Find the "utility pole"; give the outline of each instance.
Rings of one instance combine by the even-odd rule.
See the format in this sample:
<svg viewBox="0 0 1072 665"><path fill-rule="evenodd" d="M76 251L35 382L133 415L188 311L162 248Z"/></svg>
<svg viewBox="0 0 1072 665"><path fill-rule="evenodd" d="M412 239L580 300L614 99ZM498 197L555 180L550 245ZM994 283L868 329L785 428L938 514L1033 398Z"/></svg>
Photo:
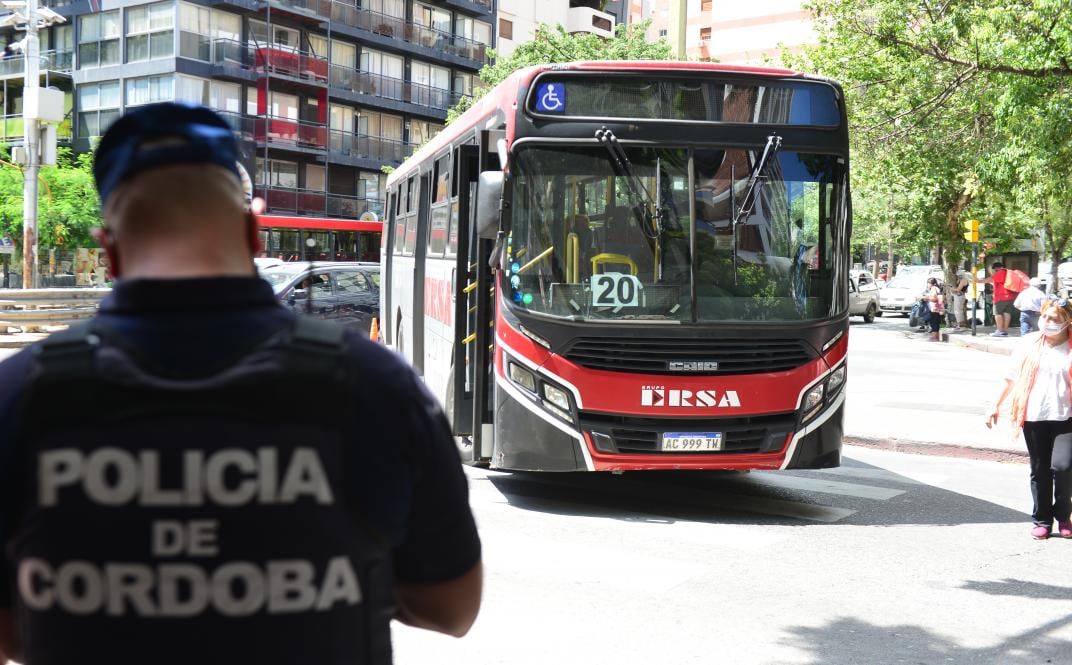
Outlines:
<svg viewBox="0 0 1072 665"><path fill-rule="evenodd" d="M24 172L23 236L23 289L36 287L38 271L37 232L39 149L39 126L38 122L40 61L37 19L37 0L25 0L26 19L24 97L23 101L25 146L27 163Z"/></svg>
<svg viewBox="0 0 1072 665"><path fill-rule="evenodd" d="M667 37L675 58L683 60L686 58L686 36L687 14L687 0L669 0L669 4Z"/></svg>

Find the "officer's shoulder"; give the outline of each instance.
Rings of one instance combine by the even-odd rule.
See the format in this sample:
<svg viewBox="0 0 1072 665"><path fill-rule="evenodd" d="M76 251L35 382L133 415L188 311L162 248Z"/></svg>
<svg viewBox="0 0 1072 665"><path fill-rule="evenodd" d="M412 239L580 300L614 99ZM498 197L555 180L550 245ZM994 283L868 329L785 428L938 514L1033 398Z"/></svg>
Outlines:
<svg viewBox="0 0 1072 665"><path fill-rule="evenodd" d="M413 369L403 357L383 345L376 343L357 333L348 332L346 336L347 350L351 367L357 373L361 384L390 392L400 391L405 392L411 391L415 383L415 375Z"/></svg>
<svg viewBox="0 0 1072 665"><path fill-rule="evenodd" d="M36 344L24 348L15 354L0 361L0 402L6 402L9 397L19 392L23 387L33 361Z"/></svg>

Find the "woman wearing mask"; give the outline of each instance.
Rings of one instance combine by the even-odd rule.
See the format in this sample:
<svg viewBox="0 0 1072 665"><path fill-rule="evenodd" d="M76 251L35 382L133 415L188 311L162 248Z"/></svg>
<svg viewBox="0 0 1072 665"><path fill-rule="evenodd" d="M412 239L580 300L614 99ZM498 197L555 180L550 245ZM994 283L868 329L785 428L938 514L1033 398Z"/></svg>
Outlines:
<svg viewBox="0 0 1072 665"><path fill-rule="evenodd" d="M927 321L930 326L930 334L929 341L939 341L939 332L940 322L944 312L944 306L943 295L939 286L937 279L932 277L928 279L926 288L923 298L927 302L928 308L928 314Z"/></svg>
<svg viewBox="0 0 1072 665"><path fill-rule="evenodd" d="M1070 373L1072 366L1069 338L1069 324L1072 319L1072 308L1066 300L1051 297L1042 304L1039 320L1040 330L1023 338L1013 355L1011 367L997 400L986 421L988 429L997 422L1002 404L1011 394L1010 416L1014 425L1022 429L1029 454L1031 487L1034 505L1032 515L1034 525L1030 534L1037 539L1047 539L1051 534L1053 520L1057 520L1059 536L1072 539L1072 414L1072 393L1070 389Z"/></svg>

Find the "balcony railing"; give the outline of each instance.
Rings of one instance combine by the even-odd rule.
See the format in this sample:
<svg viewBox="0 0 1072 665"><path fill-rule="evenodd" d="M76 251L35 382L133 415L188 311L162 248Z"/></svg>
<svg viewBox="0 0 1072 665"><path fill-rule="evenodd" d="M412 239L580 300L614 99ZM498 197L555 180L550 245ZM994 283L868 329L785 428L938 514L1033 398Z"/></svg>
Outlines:
<svg viewBox="0 0 1072 665"><path fill-rule="evenodd" d="M489 60L485 44L407 20L403 18L377 12L337 0L332 0L330 18L356 28L365 30L388 37L401 39L407 42L420 45L457 56L474 60L481 64L487 64ZM316 0L295 0L301 2L311 2Z"/></svg>
<svg viewBox="0 0 1072 665"><path fill-rule="evenodd" d="M23 116L21 115L9 115L5 116L0 116L0 143L6 143L14 141L22 141L24 137L25 126ZM72 138L72 126L70 120L66 120L57 126L57 138L61 141L70 141Z"/></svg>
<svg viewBox="0 0 1072 665"><path fill-rule="evenodd" d="M318 84L327 84L329 66L327 58L309 52L275 46L250 44L224 38L213 39L203 34L184 31L180 33L180 56L212 63L222 66L229 66L283 75L308 81Z"/></svg>
<svg viewBox="0 0 1072 665"><path fill-rule="evenodd" d="M462 95L448 90L373 73L363 72L350 68L337 65L330 65L329 84L333 87L349 90L355 93L373 95L389 99L445 110L454 105Z"/></svg>
<svg viewBox="0 0 1072 665"><path fill-rule="evenodd" d="M231 112L220 112L240 138L262 144L319 150L326 150L328 146L328 127L322 124L279 117L249 116Z"/></svg>
<svg viewBox="0 0 1072 665"><path fill-rule="evenodd" d="M327 83L329 65L327 59L307 52L286 49L273 46L256 46L251 49L253 53L253 65L258 70L289 76L319 83Z"/></svg>
<svg viewBox="0 0 1072 665"><path fill-rule="evenodd" d="M330 130L329 150L333 153L349 156L364 158L378 161L401 162L407 157L413 146L402 141L336 130Z"/></svg>
<svg viewBox="0 0 1072 665"><path fill-rule="evenodd" d="M358 218L367 212L373 212L382 219L384 204L381 199L370 199L354 196L329 193L323 191L272 186L257 186L254 195L264 199L269 211L283 211L307 214L349 218Z"/></svg>
<svg viewBox="0 0 1072 665"><path fill-rule="evenodd" d="M66 50L56 51L55 50L40 52L40 68L42 72L55 72L70 73L73 67L73 50ZM21 55L15 55L0 59L0 77L23 76L25 65L25 58Z"/></svg>

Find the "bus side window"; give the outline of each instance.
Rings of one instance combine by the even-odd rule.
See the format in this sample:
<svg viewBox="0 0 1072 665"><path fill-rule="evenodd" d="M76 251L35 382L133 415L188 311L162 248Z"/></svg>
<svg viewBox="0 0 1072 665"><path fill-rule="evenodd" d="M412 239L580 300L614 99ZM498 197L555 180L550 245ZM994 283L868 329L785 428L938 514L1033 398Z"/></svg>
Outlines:
<svg viewBox="0 0 1072 665"><path fill-rule="evenodd" d="M405 183L401 183L394 193L396 210L394 218L393 254L397 255L401 255L403 251L403 246L405 234L405 216L401 208L401 203L405 186Z"/></svg>

